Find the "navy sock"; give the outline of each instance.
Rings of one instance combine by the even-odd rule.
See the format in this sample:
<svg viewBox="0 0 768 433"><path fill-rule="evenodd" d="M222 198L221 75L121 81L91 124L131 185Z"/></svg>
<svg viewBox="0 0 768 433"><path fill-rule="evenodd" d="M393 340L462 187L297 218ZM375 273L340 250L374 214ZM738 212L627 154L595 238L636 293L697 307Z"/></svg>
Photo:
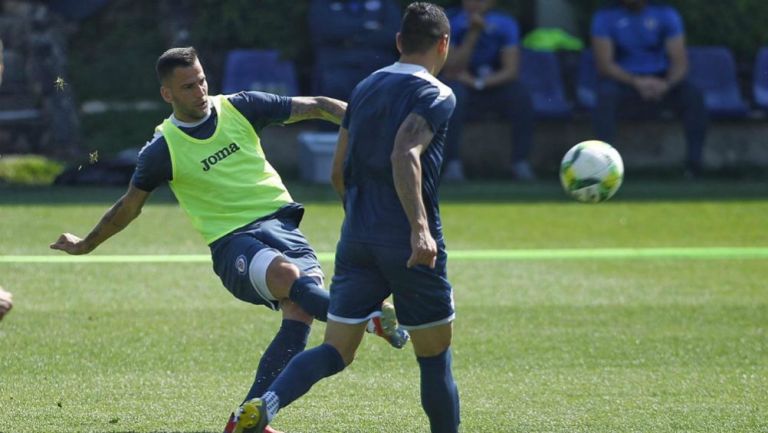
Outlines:
<svg viewBox="0 0 768 433"><path fill-rule="evenodd" d="M323 378L331 376L345 369L345 364L339 352L332 346L328 344L323 344L312 349L303 352L294 358L269 388L269 391L273 392L279 397L280 409L286 406L309 391L312 386Z"/></svg>
<svg viewBox="0 0 768 433"><path fill-rule="evenodd" d="M294 356L303 351L306 346L310 329L308 325L302 322L293 320L283 320L280 329L262 356L258 366L253 384L244 401L260 396L265 392Z"/></svg>
<svg viewBox="0 0 768 433"><path fill-rule="evenodd" d="M295 280L290 289L289 298L300 306L304 311L321 321L326 322L329 303L329 292L324 289L310 276L301 276Z"/></svg>
<svg viewBox="0 0 768 433"><path fill-rule="evenodd" d="M450 348L441 354L431 357L417 357L421 373L421 397L422 405L430 421L431 433L453 433L458 432L458 426L460 422L460 414L458 390L453 378L451 369L452 359Z"/></svg>

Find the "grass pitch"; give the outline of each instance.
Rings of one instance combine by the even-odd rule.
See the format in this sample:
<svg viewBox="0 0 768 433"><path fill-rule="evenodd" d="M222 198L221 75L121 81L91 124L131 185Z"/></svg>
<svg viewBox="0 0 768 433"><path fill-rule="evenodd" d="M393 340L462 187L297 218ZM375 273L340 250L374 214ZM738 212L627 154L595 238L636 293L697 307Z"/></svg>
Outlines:
<svg viewBox="0 0 768 433"><path fill-rule="evenodd" d="M758 256L700 259L653 256L637 258L596 259L585 253L584 257L470 260L449 258L449 277L455 287L457 310L453 370L461 392L463 432L768 432L768 259ZM17 263L11 255L57 255L47 247L62 230L84 235L122 190L0 190L0 283L15 294L16 308L0 325L0 432L218 432L249 386L260 354L280 324L279 314L235 300L220 284L207 263ZM581 205L564 199L557 185L468 184L444 189L442 210L449 251L529 249L660 248L768 248L768 190L764 183L672 183L626 185L614 200L601 205ZM274 426L288 432L429 432L418 396L418 369L410 348L397 352L376 338L366 337L356 362L343 373L319 383L309 394L281 412ZM176 205L161 191L132 225L93 254L207 254L207 249ZM326 187L297 187L293 194L308 206L302 229L319 252L333 252L342 213ZM316 323L309 346L319 344L324 326ZM332 263L325 261L326 274L332 274Z"/></svg>

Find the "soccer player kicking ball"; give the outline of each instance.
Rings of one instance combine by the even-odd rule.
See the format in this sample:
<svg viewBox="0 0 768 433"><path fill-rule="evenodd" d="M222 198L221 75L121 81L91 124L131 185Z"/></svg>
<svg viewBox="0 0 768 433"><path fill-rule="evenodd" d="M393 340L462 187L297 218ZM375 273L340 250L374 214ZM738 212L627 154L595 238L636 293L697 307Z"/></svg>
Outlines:
<svg viewBox="0 0 768 433"><path fill-rule="evenodd" d="M456 433L460 422L458 390L452 376L450 348L454 315L452 289L446 278L446 254L439 213L437 192L447 126L455 105L453 91L434 77L445 63L449 48L450 25L442 9L432 4L417 2L407 7L397 38L400 61L374 73L360 83L353 92L340 132L334 161L333 184L344 200L345 217L336 253L335 268L324 344L296 356L262 396L248 401L237 409L235 432L258 432L283 408L304 394L318 381L341 371L352 362L368 321L382 301L392 293L400 325L409 330L421 373L421 400L433 433Z"/></svg>
<svg viewBox="0 0 768 433"><path fill-rule="evenodd" d="M168 182L180 204L211 249L214 270L226 288L236 297L244 301L282 311L282 326L262 357L252 386L245 400L261 395L294 355L304 350L313 318L326 321L329 302L328 292L323 289L323 274L314 251L298 228L304 212L303 206L294 202L278 174L265 158L259 139L261 129L271 124L291 123L307 119L322 119L340 124L347 103L326 97L285 97L259 92L243 92L233 95L209 96L205 74L194 47L169 49L156 62L161 95L173 108L173 114L159 125L153 138L140 152L137 167L127 191L108 211L84 239L68 233L63 233L51 247L75 255L86 254L123 229L138 216L151 191L164 182ZM374 330L396 347L402 347L408 339L408 333L397 327L391 305L386 305L383 314L376 316ZM231 417L226 429L233 429L235 419ZM275 430L265 426L257 432Z"/></svg>

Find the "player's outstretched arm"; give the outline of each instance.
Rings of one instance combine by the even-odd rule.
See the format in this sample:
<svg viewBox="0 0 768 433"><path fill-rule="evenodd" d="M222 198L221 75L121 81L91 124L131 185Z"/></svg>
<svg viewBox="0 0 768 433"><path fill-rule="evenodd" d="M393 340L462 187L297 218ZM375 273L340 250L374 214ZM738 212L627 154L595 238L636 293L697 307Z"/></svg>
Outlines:
<svg viewBox="0 0 768 433"><path fill-rule="evenodd" d="M291 112L290 116L285 123L292 123L304 120L315 119L326 120L338 125L340 125L346 111L347 103L333 98L319 96L317 97L295 97L291 98Z"/></svg>
<svg viewBox="0 0 768 433"><path fill-rule="evenodd" d="M412 252L406 266L424 265L434 268L436 260L437 250L436 243L430 232L428 219L422 197L422 172L420 156L428 147L434 134L424 117L411 112L402 123L397 133L391 157L394 184L399 198L411 226L411 244Z"/></svg>
<svg viewBox="0 0 768 433"><path fill-rule="evenodd" d="M63 233L55 242L50 245L51 249L60 250L73 255L88 254L99 245L129 225L139 214L150 193L130 185L127 192L107 211L99 222L83 240L71 233Z"/></svg>

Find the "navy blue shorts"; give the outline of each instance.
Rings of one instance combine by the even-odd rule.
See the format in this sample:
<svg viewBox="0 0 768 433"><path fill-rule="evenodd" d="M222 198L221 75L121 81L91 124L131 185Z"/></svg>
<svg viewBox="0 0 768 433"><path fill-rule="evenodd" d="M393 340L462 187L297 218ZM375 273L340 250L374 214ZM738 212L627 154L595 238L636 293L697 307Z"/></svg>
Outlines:
<svg viewBox="0 0 768 433"><path fill-rule="evenodd" d="M361 323L375 315L382 301L392 294L398 321L405 329L414 329L425 328L450 322L455 318L452 288L447 279L446 270L447 255L443 246L439 244L435 270L423 265L408 269L406 264L411 252L410 248L381 246L342 240L338 243L335 260L335 273L332 280L330 292L330 302L328 318L338 322L352 324Z"/></svg>
<svg viewBox="0 0 768 433"><path fill-rule="evenodd" d="M223 284L236 298L250 303L267 306L273 309L278 309L278 302L261 296L252 282L252 277L249 273L254 256L262 250L276 250L298 267L301 272L315 277L322 281L323 275L316 254L298 227L303 215L303 208L299 205L288 205L274 214L250 224L210 244L214 271L220 278Z"/></svg>

